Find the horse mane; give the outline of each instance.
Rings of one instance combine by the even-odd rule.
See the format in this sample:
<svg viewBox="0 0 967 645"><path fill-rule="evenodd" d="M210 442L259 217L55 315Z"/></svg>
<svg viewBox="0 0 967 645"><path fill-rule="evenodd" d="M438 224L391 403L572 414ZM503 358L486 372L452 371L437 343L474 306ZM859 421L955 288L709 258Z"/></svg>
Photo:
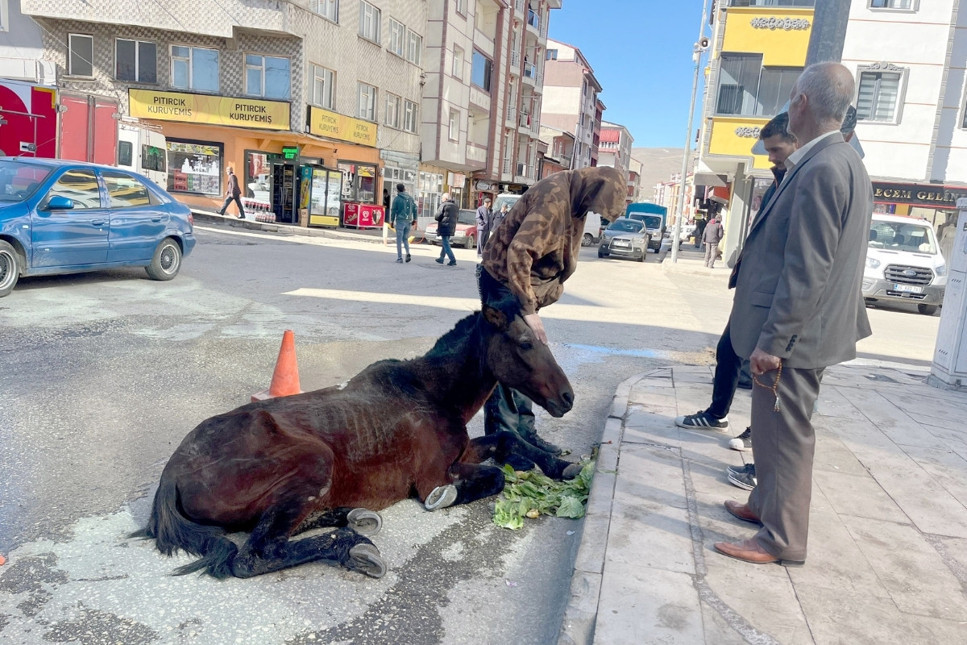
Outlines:
<svg viewBox="0 0 967 645"><path fill-rule="evenodd" d="M458 321L452 329L440 337L429 351L425 354L425 358L445 358L463 353L466 341L476 329L478 324L483 322L480 310L473 313Z"/></svg>

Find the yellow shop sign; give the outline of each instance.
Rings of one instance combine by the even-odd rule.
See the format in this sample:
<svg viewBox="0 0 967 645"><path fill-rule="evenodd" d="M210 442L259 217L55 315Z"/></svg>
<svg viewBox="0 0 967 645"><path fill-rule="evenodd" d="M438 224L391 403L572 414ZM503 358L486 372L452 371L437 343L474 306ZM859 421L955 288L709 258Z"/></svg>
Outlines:
<svg viewBox="0 0 967 645"><path fill-rule="evenodd" d="M752 148L759 139L760 129L768 123L769 119L752 117L725 117L717 116L713 118L708 154L746 158L753 157L755 169L767 169L771 167L767 155L752 155Z"/></svg>
<svg viewBox="0 0 967 645"><path fill-rule="evenodd" d="M129 89L129 112L132 117L161 120L198 123L272 130L290 130L290 106L288 102L262 100L256 99L134 89Z"/></svg>
<svg viewBox="0 0 967 645"><path fill-rule="evenodd" d="M346 116L330 111L310 106L309 117L309 130L310 134L349 142L372 147L377 146L377 124L370 122Z"/></svg>

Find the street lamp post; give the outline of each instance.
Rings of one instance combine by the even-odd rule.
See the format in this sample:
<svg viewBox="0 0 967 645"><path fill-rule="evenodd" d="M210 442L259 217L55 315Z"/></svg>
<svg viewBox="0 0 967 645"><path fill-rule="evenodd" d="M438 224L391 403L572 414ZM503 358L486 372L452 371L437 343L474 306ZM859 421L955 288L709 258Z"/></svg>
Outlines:
<svg viewBox="0 0 967 645"><path fill-rule="evenodd" d="M708 3L703 0L703 10L698 41L693 45L693 59L695 63L694 75L688 117L688 123L684 150L683 155L679 190L675 208L675 222L671 243L671 259L673 263L677 262L679 242L681 233L682 219L686 186L686 179L691 147L693 121L702 54L707 50L709 43L708 38L704 37L705 27L708 16Z"/></svg>

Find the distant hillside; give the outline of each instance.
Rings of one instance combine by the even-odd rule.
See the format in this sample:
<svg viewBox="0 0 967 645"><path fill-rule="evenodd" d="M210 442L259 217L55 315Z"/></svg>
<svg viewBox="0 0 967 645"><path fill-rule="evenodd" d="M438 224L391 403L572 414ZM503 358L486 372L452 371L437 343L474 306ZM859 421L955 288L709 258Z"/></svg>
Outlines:
<svg viewBox="0 0 967 645"><path fill-rule="evenodd" d="M672 176L681 173L683 149L667 148L632 148L631 157L642 164L639 195L642 200L651 200L653 196L654 186L660 182L669 181Z"/></svg>

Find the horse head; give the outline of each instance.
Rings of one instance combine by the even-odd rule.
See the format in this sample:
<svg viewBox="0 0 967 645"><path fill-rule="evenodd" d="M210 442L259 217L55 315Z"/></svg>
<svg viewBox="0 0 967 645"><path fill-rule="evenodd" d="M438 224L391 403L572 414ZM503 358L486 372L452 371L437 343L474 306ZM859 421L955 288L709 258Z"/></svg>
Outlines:
<svg viewBox="0 0 967 645"><path fill-rule="evenodd" d="M482 311L483 317L495 333L488 334L486 350L486 364L500 383L523 393L555 417L561 417L573 407L574 393L566 375L556 361L548 346L541 342L525 322L518 309L511 307L496 308L484 305Z"/></svg>

